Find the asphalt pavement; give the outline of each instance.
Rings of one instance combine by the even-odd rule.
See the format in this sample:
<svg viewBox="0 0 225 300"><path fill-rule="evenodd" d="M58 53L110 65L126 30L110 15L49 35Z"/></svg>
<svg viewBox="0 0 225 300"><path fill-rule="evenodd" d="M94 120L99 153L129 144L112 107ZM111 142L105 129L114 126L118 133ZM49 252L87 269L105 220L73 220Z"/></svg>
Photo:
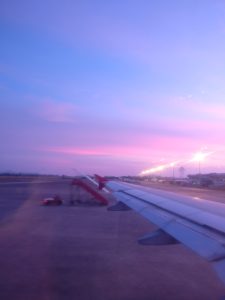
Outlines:
<svg viewBox="0 0 225 300"><path fill-rule="evenodd" d="M155 229L155 227L133 211L117 212L107 211L105 207L94 205L69 206L70 189L68 181L33 184L9 184L0 186L0 300L65 300L90 300L94 299L103 300L149 300L174 299L185 300L202 299L207 300L220 299L225 293L225 287L209 264L182 245L158 246L141 246L136 242L139 237ZM40 205L42 199L55 194L60 194L64 201L64 205L56 207L45 207ZM87 195L81 192L78 196L84 199Z"/></svg>

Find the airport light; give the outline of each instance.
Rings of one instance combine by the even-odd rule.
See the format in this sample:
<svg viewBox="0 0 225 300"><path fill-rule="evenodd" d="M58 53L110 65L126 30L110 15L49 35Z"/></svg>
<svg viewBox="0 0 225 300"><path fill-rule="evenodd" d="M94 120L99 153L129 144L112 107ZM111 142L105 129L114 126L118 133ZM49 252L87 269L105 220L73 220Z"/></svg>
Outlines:
<svg viewBox="0 0 225 300"><path fill-rule="evenodd" d="M205 160L205 158L211 154L213 153L211 152L198 152L196 153L195 153L193 157L190 161L191 162L198 162L198 169L200 175L201 173L201 162Z"/></svg>
<svg viewBox="0 0 225 300"><path fill-rule="evenodd" d="M194 161L192 162L197 161L202 161L206 158L205 157L209 155L208 153L198 152L196 153L195 153L191 161Z"/></svg>

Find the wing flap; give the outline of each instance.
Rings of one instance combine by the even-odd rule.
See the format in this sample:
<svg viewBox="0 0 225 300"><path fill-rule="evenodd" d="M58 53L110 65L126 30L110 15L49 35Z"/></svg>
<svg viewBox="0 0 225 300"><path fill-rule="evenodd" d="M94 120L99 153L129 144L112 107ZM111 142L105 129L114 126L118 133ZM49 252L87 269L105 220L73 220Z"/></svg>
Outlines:
<svg viewBox="0 0 225 300"><path fill-rule="evenodd" d="M158 226L166 232L201 256L210 261L220 260L220 259L225 258L225 235L221 232L217 232L218 228L224 228L220 226L222 220L224 224L223 218L204 212L199 209L189 207L180 203L176 203L171 200L163 199L159 202L157 196L155 202L155 195L147 195L143 193L136 192L133 189L124 191L118 191L114 193L115 196L118 200L123 202L137 212L150 221ZM215 224L212 228L211 226Z"/></svg>

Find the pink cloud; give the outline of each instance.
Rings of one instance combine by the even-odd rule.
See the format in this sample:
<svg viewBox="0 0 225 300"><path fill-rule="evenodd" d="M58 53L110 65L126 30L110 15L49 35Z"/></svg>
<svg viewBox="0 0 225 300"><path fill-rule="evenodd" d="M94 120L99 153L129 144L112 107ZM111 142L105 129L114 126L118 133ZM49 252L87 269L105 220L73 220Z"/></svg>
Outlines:
<svg viewBox="0 0 225 300"><path fill-rule="evenodd" d="M139 155L143 155L147 156L148 152L147 150L141 147L119 146L106 146L102 145L104 146L97 146L81 148L82 147L51 147L43 148L42 150L49 152L58 153L69 155L93 156L109 156L119 158L124 158L139 157Z"/></svg>
<svg viewBox="0 0 225 300"><path fill-rule="evenodd" d="M170 139L156 138L151 147L144 147L143 145L137 146L133 145L128 147L123 146L105 147L107 146L99 147L87 147L83 148L79 147L55 147L43 148L44 152L52 153L53 154L60 158L67 158L67 162L64 166L70 169L74 166L81 170L92 173L95 172L99 172L102 174L117 174L121 175L128 174L139 174L142 170L162 164L162 159L164 164L179 161L179 165L183 165L188 172L196 171L196 163L188 163L194 153L200 150L204 146L198 142L191 142L185 139ZM221 159L224 154L225 150L215 151L202 165L202 169L211 171L214 167L223 166L225 169L225 161L223 164ZM57 165L57 159L56 161L56 167Z"/></svg>
<svg viewBox="0 0 225 300"><path fill-rule="evenodd" d="M72 156L100 157L110 157L119 160L121 159L126 160L130 160L134 159L137 161L144 161L148 162L158 160L162 157L175 157L178 159L183 156L187 155L192 152L197 150L203 146L202 143L196 140L195 141L184 138L173 137L173 138L158 137L152 138L143 137L142 142L139 138L138 147L134 140L132 144L124 145L113 145L109 146L105 145L99 146L92 145L92 146L79 147L69 146L47 147L42 148L42 151L50 152L55 153Z"/></svg>

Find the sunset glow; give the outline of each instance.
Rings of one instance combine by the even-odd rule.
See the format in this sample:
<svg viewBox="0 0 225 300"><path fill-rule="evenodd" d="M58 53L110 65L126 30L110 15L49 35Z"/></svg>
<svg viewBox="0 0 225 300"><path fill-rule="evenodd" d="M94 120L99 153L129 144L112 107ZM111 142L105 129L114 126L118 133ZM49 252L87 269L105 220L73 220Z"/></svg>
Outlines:
<svg viewBox="0 0 225 300"><path fill-rule="evenodd" d="M157 166L149 169L147 169L141 172L140 175L146 175L159 172L166 169L170 168L174 168L175 166L179 164L182 165L187 165L194 162L199 162L197 163L203 162L206 158L207 157L215 153L216 152L208 152L198 151L200 152L196 152L191 159L183 158L185 159L177 161L169 163L168 163L164 165Z"/></svg>
<svg viewBox="0 0 225 300"><path fill-rule="evenodd" d="M72 167L80 169L83 173L107 175L167 174L171 177L172 171L178 172L179 167L184 166L186 174L199 172L201 166L201 172L225 172L225 121L225 84L225 62L224 58L225 40L225 3L221 1L178 1L174 0L170 1L103 1L79 0L75 1L53 1L47 0L43 3L31 0L2 0L0 4L0 30L1 36L0 59L0 90L1 98L0 121L0 172L35 172L73 175Z"/></svg>

